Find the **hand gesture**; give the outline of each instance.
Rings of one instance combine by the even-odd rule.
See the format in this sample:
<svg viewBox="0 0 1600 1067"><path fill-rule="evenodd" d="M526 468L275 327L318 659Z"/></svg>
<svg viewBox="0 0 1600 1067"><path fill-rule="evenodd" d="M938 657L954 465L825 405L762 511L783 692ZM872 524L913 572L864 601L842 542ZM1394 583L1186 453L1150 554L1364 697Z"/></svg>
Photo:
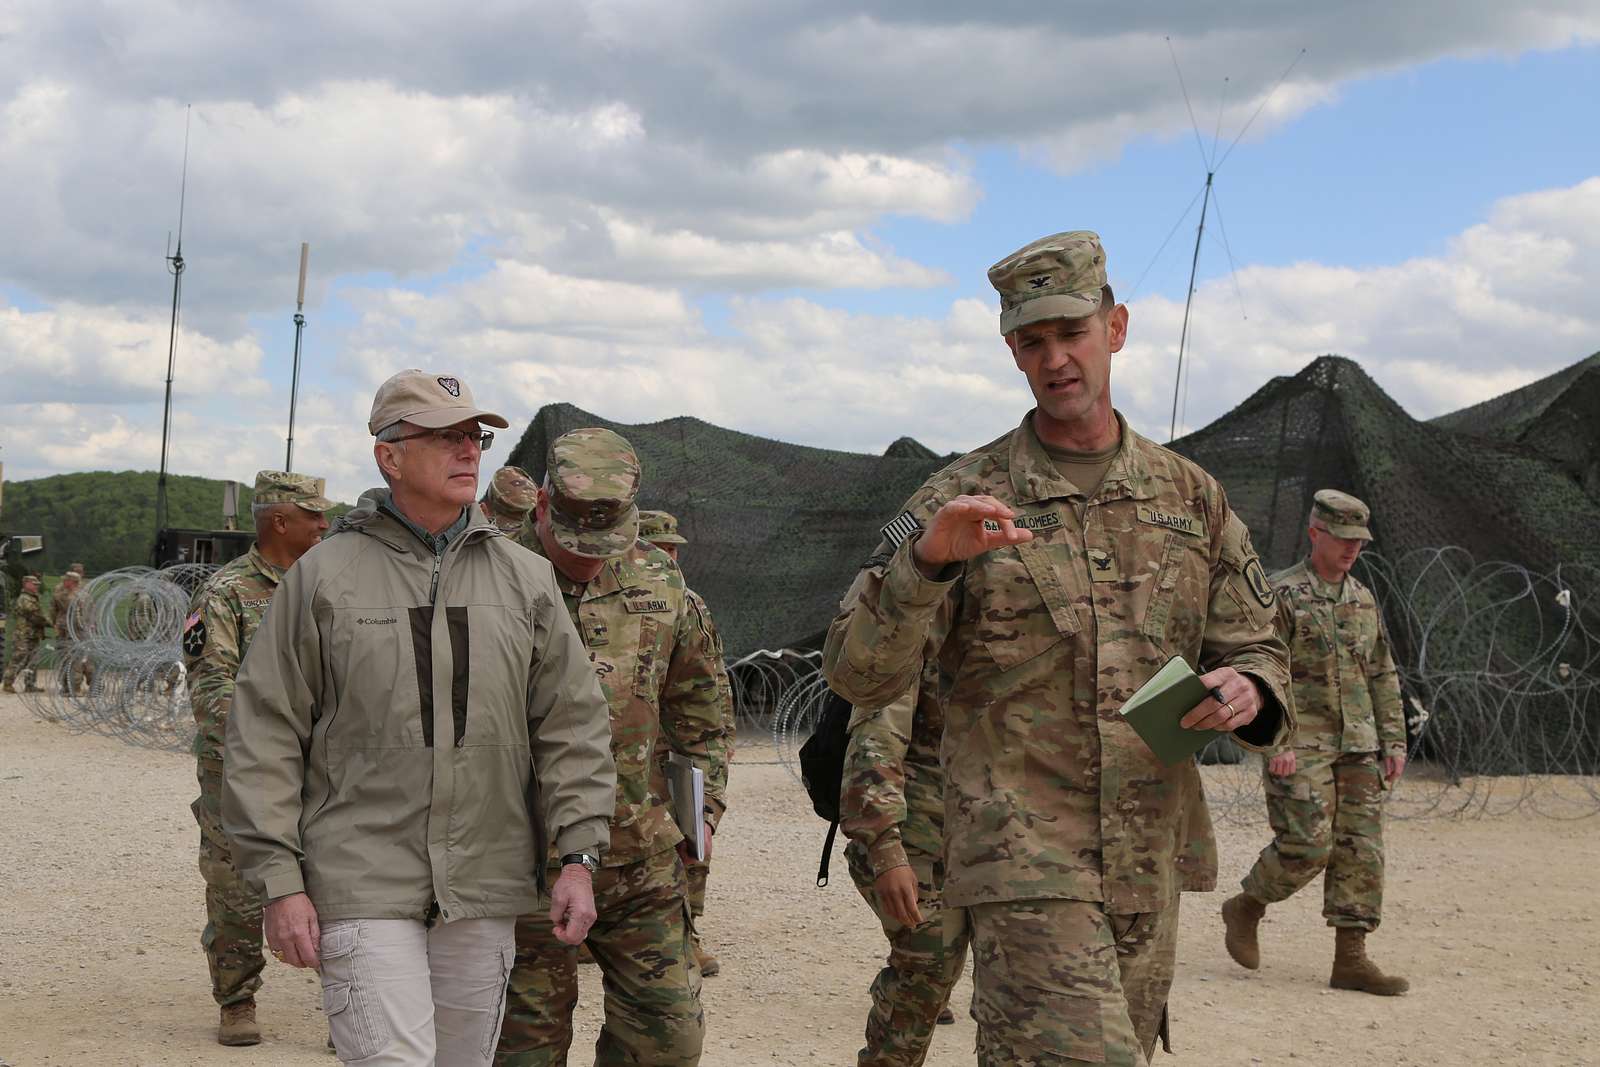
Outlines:
<svg viewBox="0 0 1600 1067"><path fill-rule="evenodd" d="M994 549L1031 540L1032 532L1013 527L1014 510L992 497L961 495L944 504L932 518L914 548L914 559L925 573L937 572L950 563L969 559Z"/></svg>

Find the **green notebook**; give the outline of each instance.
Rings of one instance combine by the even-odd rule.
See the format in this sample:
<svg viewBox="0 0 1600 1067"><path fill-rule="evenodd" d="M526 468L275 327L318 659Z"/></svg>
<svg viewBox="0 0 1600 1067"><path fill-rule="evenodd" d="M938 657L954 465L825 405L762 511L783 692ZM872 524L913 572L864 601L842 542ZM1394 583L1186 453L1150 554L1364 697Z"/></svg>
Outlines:
<svg viewBox="0 0 1600 1067"><path fill-rule="evenodd" d="M1192 756L1212 740L1225 735L1222 731L1185 729L1179 725L1181 718L1210 695L1207 688L1181 656L1174 656L1125 702L1120 713L1163 763L1170 766Z"/></svg>

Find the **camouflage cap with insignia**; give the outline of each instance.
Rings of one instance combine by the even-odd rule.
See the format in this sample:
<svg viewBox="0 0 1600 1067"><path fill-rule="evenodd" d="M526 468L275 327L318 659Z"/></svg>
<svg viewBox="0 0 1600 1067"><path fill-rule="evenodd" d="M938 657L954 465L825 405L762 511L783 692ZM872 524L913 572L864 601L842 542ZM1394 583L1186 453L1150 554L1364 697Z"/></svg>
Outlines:
<svg viewBox="0 0 1600 1067"><path fill-rule="evenodd" d="M334 507L335 503L324 496L325 480L307 475L278 471L264 470L258 472L255 479L252 500L252 504L274 504L289 503L311 512L324 512Z"/></svg>
<svg viewBox="0 0 1600 1067"><path fill-rule="evenodd" d="M657 544L688 544L687 540L679 533L677 518L668 512L657 510L639 512L640 525L639 538Z"/></svg>
<svg viewBox="0 0 1600 1067"><path fill-rule="evenodd" d="M590 558L610 558L631 549L638 537L639 513L635 503L641 480L641 467L633 447L618 434L603 428L583 428L561 435L550 444L546 459L546 477L550 500L550 521L557 543L574 554Z"/></svg>
<svg viewBox="0 0 1600 1067"><path fill-rule="evenodd" d="M499 428L506 428L510 425L504 417L477 407L466 384L457 377L412 369L397 373L384 382L376 392L369 417L369 432L374 435L397 422L405 421L426 429L441 429L471 419Z"/></svg>
<svg viewBox="0 0 1600 1067"><path fill-rule="evenodd" d="M1349 539L1374 540L1368 526L1370 515L1367 505L1352 495L1331 489L1322 489L1314 494L1311 518L1313 525L1317 525L1337 537Z"/></svg>
<svg viewBox="0 0 1600 1067"><path fill-rule="evenodd" d="M1090 231L1069 231L1038 239L1001 260L988 270L988 277L1001 299L1000 330L1006 336L1024 325L1053 318L1081 319L1097 312L1102 301L1102 290L1106 283L1105 254L1097 234Z"/></svg>
<svg viewBox="0 0 1600 1067"><path fill-rule="evenodd" d="M491 478L486 495L491 505L500 511L524 515L533 509L537 501L537 487L529 474L519 467L507 465L498 469Z"/></svg>

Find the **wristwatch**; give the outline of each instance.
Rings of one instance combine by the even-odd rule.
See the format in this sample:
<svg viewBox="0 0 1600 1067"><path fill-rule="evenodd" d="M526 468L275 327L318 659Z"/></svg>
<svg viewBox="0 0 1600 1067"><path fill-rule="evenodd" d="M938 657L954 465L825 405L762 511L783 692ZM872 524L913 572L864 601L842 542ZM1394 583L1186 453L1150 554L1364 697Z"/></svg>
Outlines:
<svg viewBox="0 0 1600 1067"><path fill-rule="evenodd" d="M597 857L586 852L577 852L560 856L560 862L562 866L577 864L581 865L592 875L598 872L600 865Z"/></svg>

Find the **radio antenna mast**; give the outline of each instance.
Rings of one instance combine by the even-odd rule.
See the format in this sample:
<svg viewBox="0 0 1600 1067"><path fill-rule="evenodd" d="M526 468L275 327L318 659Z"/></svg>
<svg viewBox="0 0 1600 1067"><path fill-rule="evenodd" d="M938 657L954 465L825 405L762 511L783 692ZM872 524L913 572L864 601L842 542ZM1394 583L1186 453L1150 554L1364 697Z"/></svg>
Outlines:
<svg viewBox="0 0 1600 1067"><path fill-rule="evenodd" d="M186 265L182 252L182 239L186 192L187 164L192 104L186 107L185 138L180 187L180 205L176 249L169 247L169 254L165 257L168 269L173 278L172 310L169 337L169 352L166 376L160 461L157 488L156 513L157 537L167 524L167 474L176 344L181 300L181 281Z"/></svg>
<svg viewBox="0 0 1600 1067"><path fill-rule="evenodd" d="M302 332L306 321L303 313L309 253L309 244L303 241L301 245L297 305L297 310L293 318L295 328L290 405L285 466L285 472L292 472L295 415L300 369Z"/></svg>
<svg viewBox="0 0 1600 1067"><path fill-rule="evenodd" d="M1184 380L1184 357L1197 275L1198 259L1205 228L1207 209L1214 198L1214 178L1216 173L1306 52L1302 48L1227 147L1218 157L1219 138L1214 138L1211 153L1206 152L1172 43L1168 36L1169 51L1206 171L1203 193L1197 196L1203 201L1191 263L1179 344L1172 411L1169 429L1169 442L1175 439L1180 395ZM1219 111L1218 126L1219 133L1221 117Z"/></svg>

